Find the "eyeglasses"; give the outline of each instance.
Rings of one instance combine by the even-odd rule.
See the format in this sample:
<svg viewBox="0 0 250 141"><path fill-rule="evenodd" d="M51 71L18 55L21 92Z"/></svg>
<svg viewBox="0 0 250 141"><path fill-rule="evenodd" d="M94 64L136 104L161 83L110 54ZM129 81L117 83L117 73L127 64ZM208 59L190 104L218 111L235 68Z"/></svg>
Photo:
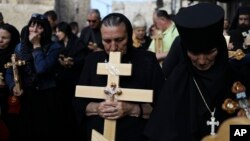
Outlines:
<svg viewBox="0 0 250 141"><path fill-rule="evenodd" d="M41 14L35 13L33 14L32 14L31 18L36 18L42 20L47 19L47 17Z"/></svg>
<svg viewBox="0 0 250 141"><path fill-rule="evenodd" d="M96 23L98 21L96 20L86 20L90 23Z"/></svg>

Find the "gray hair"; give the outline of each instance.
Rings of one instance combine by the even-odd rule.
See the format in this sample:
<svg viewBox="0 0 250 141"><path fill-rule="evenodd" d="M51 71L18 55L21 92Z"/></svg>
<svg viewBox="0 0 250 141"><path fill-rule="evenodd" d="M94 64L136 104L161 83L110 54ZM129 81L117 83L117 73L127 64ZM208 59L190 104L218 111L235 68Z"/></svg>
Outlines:
<svg viewBox="0 0 250 141"><path fill-rule="evenodd" d="M95 14L97 15L95 16L99 19L101 19L100 11L97 9L90 9L88 13L88 15Z"/></svg>
<svg viewBox="0 0 250 141"><path fill-rule="evenodd" d="M132 27L134 28L141 27L145 27L146 29L147 25L145 18L140 14L137 14L133 19L132 23Z"/></svg>

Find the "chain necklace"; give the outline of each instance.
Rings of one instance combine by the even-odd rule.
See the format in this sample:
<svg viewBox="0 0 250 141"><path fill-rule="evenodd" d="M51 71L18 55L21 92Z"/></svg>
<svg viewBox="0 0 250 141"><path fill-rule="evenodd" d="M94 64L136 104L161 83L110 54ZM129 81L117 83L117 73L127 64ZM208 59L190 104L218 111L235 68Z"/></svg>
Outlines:
<svg viewBox="0 0 250 141"><path fill-rule="evenodd" d="M205 105L208 111L210 112L211 116L211 121L207 121L207 125L210 126L211 126L211 130L210 135L215 135L215 126L219 126L219 121L215 121L215 116L214 116L216 108L214 108L213 112L208 105L201 91L199 86L194 77L193 76L193 80L198 91L203 101L203 102Z"/></svg>

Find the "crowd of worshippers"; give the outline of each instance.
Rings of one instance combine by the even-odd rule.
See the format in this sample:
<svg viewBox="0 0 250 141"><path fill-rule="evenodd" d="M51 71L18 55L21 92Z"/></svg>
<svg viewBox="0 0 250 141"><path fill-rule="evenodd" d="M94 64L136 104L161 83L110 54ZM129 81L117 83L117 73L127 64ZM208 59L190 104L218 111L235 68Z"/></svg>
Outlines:
<svg viewBox="0 0 250 141"><path fill-rule="evenodd" d="M52 140L92 141L95 136L94 131L98 131L104 140L127 141L200 141L206 137L216 136L223 123L229 119L239 117L250 120L250 6L240 6L232 19L225 18L225 12L223 8L215 4L209 3L200 3L180 9L176 15L170 15L166 10L158 9L152 12L152 25L148 25L143 14L137 14L130 20L122 13L111 13L102 18L98 9L91 9L87 15L87 25L80 29L78 23L74 21L70 22L61 21L57 20L57 13L53 10L42 13L33 13L27 23L20 32L10 23L5 22L4 13L0 13L0 141L33 140L37 141Z"/></svg>

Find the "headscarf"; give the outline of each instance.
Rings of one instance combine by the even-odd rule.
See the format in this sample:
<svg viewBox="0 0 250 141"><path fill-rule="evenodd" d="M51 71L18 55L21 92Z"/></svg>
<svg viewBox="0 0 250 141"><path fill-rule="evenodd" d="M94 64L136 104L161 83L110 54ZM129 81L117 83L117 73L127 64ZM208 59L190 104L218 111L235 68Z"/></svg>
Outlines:
<svg viewBox="0 0 250 141"><path fill-rule="evenodd" d="M0 58L1 62L6 63L8 59L9 61L12 53L13 55L14 50L16 46L20 41L20 35L18 30L12 25L7 23L3 23L5 24L0 25L0 29L1 29L5 30L9 32L11 36L11 39L9 45L6 49L0 49Z"/></svg>
<svg viewBox="0 0 250 141"><path fill-rule="evenodd" d="M227 81L227 67L228 63L227 52L227 48L225 40L223 37L223 26L224 12L222 8L216 5L207 3L201 3L186 8L176 15L175 18L176 25L180 35L174 42L166 59L167 76L161 93L149 120L148 126L146 127L145 134L151 139L157 141L163 141L167 140L171 141L175 140L182 141L190 140L195 141L200 141L202 137L210 133L210 127L206 125L206 121L210 119L210 113L200 95L195 84L193 79L197 79L196 80L208 106L213 111L216 106L215 118L220 121L224 120L224 114L221 110L221 105L225 96L228 92ZM208 71L198 71L193 65L187 55L187 51L190 50L196 53L204 53L212 48L218 48L218 53L214 64ZM218 38L214 42L212 47L208 46L210 40L204 39L202 38ZM203 35L198 35L191 33L203 33Z"/></svg>
<svg viewBox="0 0 250 141"><path fill-rule="evenodd" d="M129 20L125 15L118 13L112 13L103 18L101 26L117 26L121 24L122 23L124 23L125 24L128 36L126 37L128 37L127 46L127 54L129 54L133 48L132 45L132 33L133 31L132 26Z"/></svg>

